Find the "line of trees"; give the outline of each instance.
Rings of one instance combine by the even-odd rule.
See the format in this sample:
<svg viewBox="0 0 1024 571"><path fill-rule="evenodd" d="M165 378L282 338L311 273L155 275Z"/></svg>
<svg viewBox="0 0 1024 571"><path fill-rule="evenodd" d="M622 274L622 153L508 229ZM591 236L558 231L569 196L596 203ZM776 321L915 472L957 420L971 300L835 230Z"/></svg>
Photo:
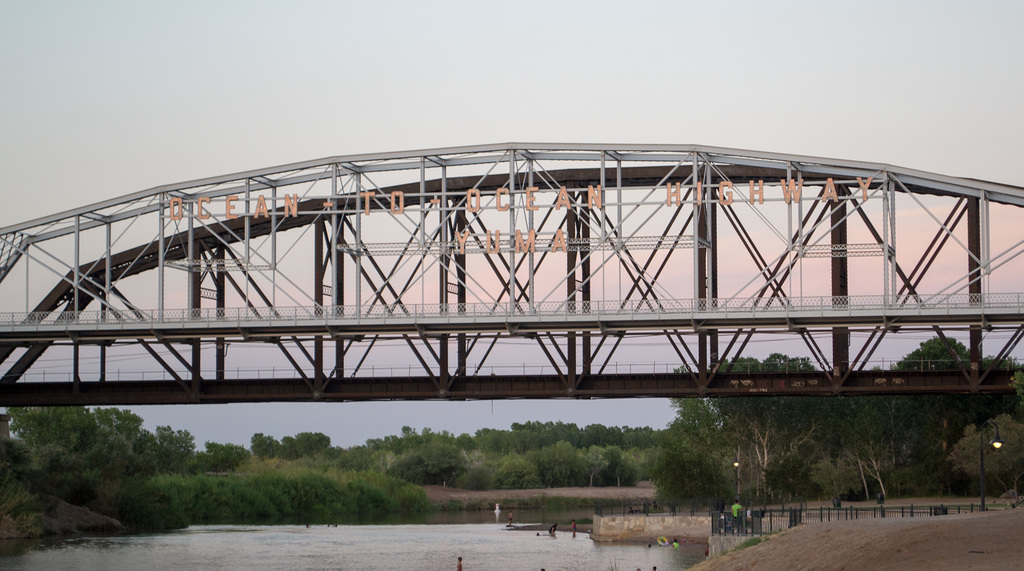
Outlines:
<svg viewBox="0 0 1024 571"><path fill-rule="evenodd" d="M663 434L652 477L661 495L681 497L731 496L737 476L743 496L763 498L873 498L877 493L900 496L923 495L965 495L977 493L979 436L976 427L988 419L996 419L1004 446L986 459L986 478L998 484L993 491L1018 490L1024 473L1024 375L1017 374L1019 397L974 395L842 397L824 398L789 397L676 400L677 418ZM926 341L897 364L896 369L916 370L925 365L937 369L957 369L956 361L939 338ZM776 353L764 361L740 359L742 366L757 366L764 370L813 371L809 362ZM949 347L966 363L967 349L953 340Z"/></svg>
<svg viewBox="0 0 1024 571"><path fill-rule="evenodd" d="M264 434L252 436L251 451L260 460L274 459L326 464L349 470L381 472L416 484L452 486L473 490L587 486L628 486L647 478L660 431L650 428L607 427L597 424L581 428L572 423L554 422L514 423L510 430L480 429L474 435L464 434L456 436L446 431L435 432L428 428L420 432L404 426L401 434L368 440L365 445L343 449L331 447L329 438L319 433L303 433L277 440Z"/></svg>

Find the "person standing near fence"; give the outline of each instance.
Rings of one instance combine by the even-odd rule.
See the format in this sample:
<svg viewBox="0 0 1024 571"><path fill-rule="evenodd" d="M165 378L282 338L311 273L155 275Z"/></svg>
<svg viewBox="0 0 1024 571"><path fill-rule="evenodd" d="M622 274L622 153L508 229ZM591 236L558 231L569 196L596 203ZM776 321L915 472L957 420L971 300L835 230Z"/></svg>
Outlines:
<svg viewBox="0 0 1024 571"><path fill-rule="evenodd" d="M742 529L740 526L740 517L742 513L743 508L738 498L737 498L734 503L731 507L733 519L733 523L734 527L738 530Z"/></svg>

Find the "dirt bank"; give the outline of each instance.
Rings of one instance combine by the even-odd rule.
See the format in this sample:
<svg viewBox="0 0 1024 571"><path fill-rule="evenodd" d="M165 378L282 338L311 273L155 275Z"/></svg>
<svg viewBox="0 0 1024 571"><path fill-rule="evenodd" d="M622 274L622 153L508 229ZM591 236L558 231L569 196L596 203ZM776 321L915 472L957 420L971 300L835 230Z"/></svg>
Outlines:
<svg viewBox="0 0 1024 571"><path fill-rule="evenodd" d="M53 535L69 535L87 532L115 533L125 531L124 526L118 521L112 518L95 513L83 507L72 505L55 498L40 517L40 521L45 533Z"/></svg>
<svg viewBox="0 0 1024 571"><path fill-rule="evenodd" d="M936 570L951 569L1020 569L1024 560L1024 508L981 513L920 518L891 518L829 523L805 524L768 538L759 545L707 561L693 569L699 571L742 570L746 569L792 571L811 569L830 569L851 571L885 569L923 569Z"/></svg>
<svg viewBox="0 0 1024 571"><path fill-rule="evenodd" d="M636 486L628 487L587 487L551 488L520 490L489 490L479 491L437 486L422 486L428 498L431 502L442 503L449 501L480 502L487 500L524 500L541 497L561 497L597 500L602 499L629 500L652 500L655 495L655 488L648 482L642 482Z"/></svg>

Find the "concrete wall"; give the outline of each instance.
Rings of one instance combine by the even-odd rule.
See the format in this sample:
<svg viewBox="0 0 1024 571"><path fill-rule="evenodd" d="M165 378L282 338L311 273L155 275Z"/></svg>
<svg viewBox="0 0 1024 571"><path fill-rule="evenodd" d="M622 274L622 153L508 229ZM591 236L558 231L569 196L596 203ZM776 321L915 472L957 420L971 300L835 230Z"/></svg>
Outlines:
<svg viewBox="0 0 1024 571"><path fill-rule="evenodd" d="M671 540L674 534L681 535L683 531L690 532L697 528L703 531L702 537L710 533L711 521L709 516L636 515L595 516L590 539L597 541L614 541L646 536L665 536Z"/></svg>
<svg viewBox="0 0 1024 571"><path fill-rule="evenodd" d="M708 538L708 557L714 557L729 550L752 538L750 536L716 535Z"/></svg>

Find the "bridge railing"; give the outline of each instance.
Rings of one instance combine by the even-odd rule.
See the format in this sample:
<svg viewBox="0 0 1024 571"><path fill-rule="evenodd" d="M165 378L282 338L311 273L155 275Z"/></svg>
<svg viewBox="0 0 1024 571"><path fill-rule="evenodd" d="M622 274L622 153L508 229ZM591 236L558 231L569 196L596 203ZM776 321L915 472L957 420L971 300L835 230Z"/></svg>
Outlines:
<svg viewBox="0 0 1024 571"><path fill-rule="evenodd" d="M972 513L981 507L973 504L967 505L941 505L874 506L870 507L831 507L751 508L743 507L738 516L734 518L729 508L712 514L712 535L760 535L770 533L803 524L822 523L880 518L900 518L929 517L953 514Z"/></svg>
<svg viewBox="0 0 1024 571"><path fill-rule="evenodd" d="M86 311L22 312L0 313L0 330L15 330L79 326L146 327L227 323L325 323L329 322L386 323L393 320L480 321L510 321L534 318L559 318L571 320L581 317L599 319L616 318L737 316L760 317L797 316L801 317L836 316L870 313L880 315L942 315L967 312L1004 311L1024 313L1024 293L997 293L993 294L968 294L887 297L881 296L821 296L761 299L742 298L633 300L619 301L555 301L532 303L394 304L319 306L252 307L151 310L112 308Z"/></svg>
<svg viewBox="0 0 1024 571"><path fill-rule="evenodd" d="M335 370L328 378L359 378L364 379L424 378L428 376L420 365L407 364L402 366L386 365L367 365L357 368L344 368L339 376ZM610 363L594 373L606 375L687 374L690 365L674 362L649 362L620 362ZM514 363L469 367L469 377L514 376L554 376L559 373L552 365L540 364ZM304 375L293 367L233 367L224 370L224 378L228 380L300 380ZM168 381L174 378L166 369L141 369L128 365L125 369L108 369L105 378L109 381ZM70 382L74 377L70 370L58 371L51 368L27 372L20 378L26 382ZM769 373L786 374L785 364L777 363L745 363L734 366L730 372L745 373ZM949 365L949 359L934 361L925 360L913 363L911 370L945 370ZM897 362L893 360L872 360L867 362L866 367L889 372ZM217 379L217 371L213 369L203 369L200 374L204 380ZM998 365L998 370L1017 370L1011 361ZM96 371L82 371L81 376L87 379L97 376ZM791 362L792 371L798 371L798 364L807 365L805 361L795 360ZM305 370L305 378L312 375L312 370ZM899 370L908 371L905 361ZM178 371L182 376L187 374L183 371Z"/></svg>

